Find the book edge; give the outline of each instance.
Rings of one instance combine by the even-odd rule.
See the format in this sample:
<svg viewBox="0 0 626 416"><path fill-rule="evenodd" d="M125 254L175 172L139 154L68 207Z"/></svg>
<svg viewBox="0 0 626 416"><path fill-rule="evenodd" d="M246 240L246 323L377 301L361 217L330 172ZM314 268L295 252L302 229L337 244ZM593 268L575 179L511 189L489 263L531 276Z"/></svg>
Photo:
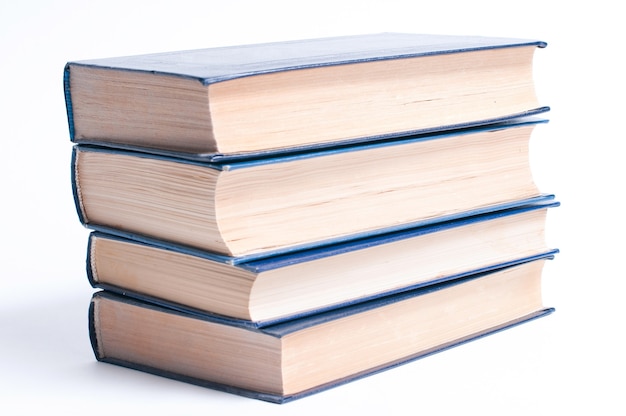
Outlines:
<svg viewBox="0 0 626 416"><path fill-rule="evenodd" d="M228 153L193 153L119 143L105 142L95 139L75 139L72 135L71 140L76 146L113 152L130 153L140 156L159 158L189 163L196 163L222 170L231 170L254 165L274 163L301 158L317 157L340 152L357 151L372 146L384 146L399 145L411 141L423 140L497 129L518 127L523 125L548 123L548 120L534 117L551 111L549 106L542 106L522 112L489 119L477 120L458 124L442 125L430 128L398 132L304 145L248 152Z"/></svg>

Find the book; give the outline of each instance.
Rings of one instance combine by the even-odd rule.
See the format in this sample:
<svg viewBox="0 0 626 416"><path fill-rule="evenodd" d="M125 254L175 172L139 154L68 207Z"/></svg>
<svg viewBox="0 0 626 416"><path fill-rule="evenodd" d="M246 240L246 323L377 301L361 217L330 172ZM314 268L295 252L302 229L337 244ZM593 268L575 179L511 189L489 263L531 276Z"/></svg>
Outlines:
<svg viewBox="0 0 626 416"><path fill-rule="evenodd" d="M94 294L90 308L90 335L95 356L98 360L212 388L276 403L285 403L375 373L547 314L554 310L543 305L541 290L541 275L545 258L486 273L480 274L360 304L333 310L329 312L260 329L240 327L204 315L186 313L104 291Z"/></svg>
<svg viewBox="0 0 626 416"><path fill-rule="evenodd" d="M85 145L74 145L72 180L78 216L87 227L101 231L122 230L135 238L153 238L238 258L260 257L384 233L505 207L525 199L541 198L542 194L534 183L529 163L529 142L533 128L546 120L524 118L504 123L443 133L405 137L394 140L303 153L219 163L197 161L118 149Z"/></svg>
<svg viewBox="0 0 626 416"><path fill-rule="evenodd" d="M206 157L271 152L294 149L307 149L475 125L548 111L550 107L539 105L532 74L534 50L547 46L544 41L502 38L382 33L373 34L225 47L69 62L65 66L64 85L70 137L75 142L177 152Z"/></svg>
<svg viewBox="0 0 626 416"><path fill-rule="evenodd" d="M93 287L113 291L177 309L216 314L252 327L263 327L352 304L523 262L558 252L546 246L544 230L548 209L559 205L551 196L541 201L507 209L383 235L267 258L233 264L224 257L163 242L146 243L99 232L92 232L89 239L87 261L87 274Z"/></svg>

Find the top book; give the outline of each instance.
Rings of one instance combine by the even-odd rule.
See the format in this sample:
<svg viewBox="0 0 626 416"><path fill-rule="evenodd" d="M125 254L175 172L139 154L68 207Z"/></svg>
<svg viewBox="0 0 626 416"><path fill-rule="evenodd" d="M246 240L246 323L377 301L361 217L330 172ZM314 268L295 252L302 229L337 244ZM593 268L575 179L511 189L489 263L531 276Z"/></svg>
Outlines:
<svg viewBox="0 0 626 416"><path fill-rule="evenodd" d="M71 62L65 66L64 85L71 140L77 143L99 144L210 159L233 156L237 157L341 145L484 124L549 111L548 107L538 105L532 72L534 51L547 45L542 41L499 38L385 33L227 47Z"/></svg>

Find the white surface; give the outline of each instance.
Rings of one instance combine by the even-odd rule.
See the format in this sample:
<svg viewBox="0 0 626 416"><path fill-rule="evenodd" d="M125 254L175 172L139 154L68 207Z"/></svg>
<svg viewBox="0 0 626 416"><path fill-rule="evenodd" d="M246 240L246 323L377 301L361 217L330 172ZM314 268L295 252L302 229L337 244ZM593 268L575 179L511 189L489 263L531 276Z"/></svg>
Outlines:
<svg viewBox="0 0 626 416"><path fill-rule="evenodd" d="M315 1L308 5L295 1L106 1L3 1L0 6L1 137L5 147L2 153L2 249L0 299L0 403L11 415L63 410L67 413L126 414L140 409L147 414L332 414L361 412L506 415L581 414L623 414L621 377L624 373L623 308L624 269L622 256L624 225L620 202L624 179L623 83L620 47L626 38L615 3L599 0L588 9L584 3L568 2L564 10L535 0L514 4L498 1L450 2L388 1ZM87 231L80 226L74 210L69 177L70 150L62 88L62 66L69 60L268 41L382 31L505 36L543 39L550 45L537 53L535 68L541 102L551 106L550 123L539 128L533 138L533 167L542 191L556 193L563 206L551 212L548 241L563 251L545 270L545 303L558 309L556 314L506 332L283 406L246 399L95 362L89 345L86 318L91 289L83 272Z"/></svg>

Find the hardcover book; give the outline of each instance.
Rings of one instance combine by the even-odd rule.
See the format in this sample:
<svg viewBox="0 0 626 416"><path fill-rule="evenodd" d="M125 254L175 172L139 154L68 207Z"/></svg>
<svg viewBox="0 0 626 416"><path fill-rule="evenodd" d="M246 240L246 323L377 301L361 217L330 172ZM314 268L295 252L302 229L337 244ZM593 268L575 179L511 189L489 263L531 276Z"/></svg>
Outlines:
<svg viewBox="0 0 626 416"><path fill-rule="evenodd" d="M182 310L210 313L253 327L262 327L352 304L523 262L558 252L546 246L544 230L548 208L559 205L550 195L532 204L520 200L521 206L431 225L263 259L243 261L158 241L148 243L99 232L90 233L87 263L89 280L93 286Z"/></svg>
<svg viewBox="0 0 626 416"><path fill-rule="evenodd" d="M534 50L547 46L543 41L501 38L383 33L377 34L258 44L69 62L65 67L64 84L70 136L77 143L102 144L155 151L175 151L194 157L208 158L330 146L476 125L549 111L537 101L532 73Z"/></svg>
<svg viewBox="0 0 626 416"><path fill-rule="evenodd" d="M186 313L104 291L94 294L90 310L90 333L94 352L98 360L128 367L200 385L263 400L280 403L296 399L386 369L549 313L553 310L543 306L541 291L541 275L544 258L502 269L387 297L260 329L235 326L206 315Z"/></svg>
<svg viewBox="0 0 626 416"><path fill-rule="evenodd" d="M89 228L104 231L115 230L142 237L153 238L234 257L259 257L404 229L481 212L504 208L521 200L541 198L542 194L534 183L529 163L529 141L534 127L546 120L527 118L499 124L436 134L414 136L364 145L232 162L211 163L108 148L80 145L74 147L72 181L79 219Z"/></svg>

